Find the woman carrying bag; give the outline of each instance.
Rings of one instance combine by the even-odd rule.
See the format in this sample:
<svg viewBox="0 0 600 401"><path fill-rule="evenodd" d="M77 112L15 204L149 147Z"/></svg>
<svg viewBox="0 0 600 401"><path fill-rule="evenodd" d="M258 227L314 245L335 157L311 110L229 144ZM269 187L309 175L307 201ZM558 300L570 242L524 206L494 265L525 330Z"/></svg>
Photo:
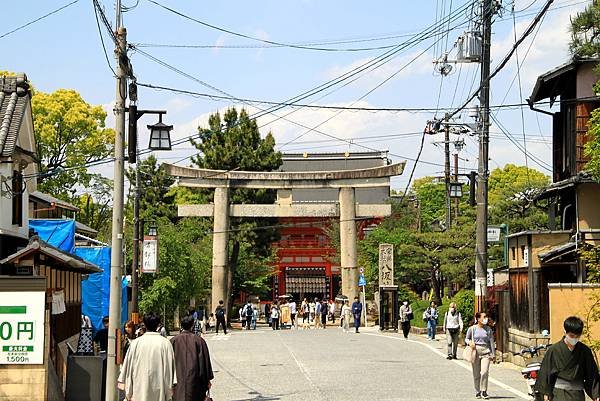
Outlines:
<svg viewBox="0 0 600 401"><path fill-rule="evenodd" d="M492 331L488 325L488 319L486 313L480 312L476 312L475 317L476 323L468 329L465 338L467 345L463 354L463 358L472 364L475 392L476 390L476 398L481 399L489 399L487 392L489 371L490 365L495 359L495 344Z"/></svg>

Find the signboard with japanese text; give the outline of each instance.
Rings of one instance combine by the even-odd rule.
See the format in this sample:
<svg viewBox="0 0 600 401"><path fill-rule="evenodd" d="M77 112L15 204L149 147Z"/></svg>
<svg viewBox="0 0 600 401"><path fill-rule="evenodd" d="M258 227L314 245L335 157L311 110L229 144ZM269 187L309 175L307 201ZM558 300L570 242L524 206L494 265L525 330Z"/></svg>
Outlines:
<svg viewBox="0 0 600 401"><path fill-rule="evenodd" d="M141 273L156 273L158 269L158 243L157 239L150 238L146 238L143 240L142 253L142 260Z"/></svg>
<svg viewBox="0 0 600 401"><path fill-rule="evenodd" d="M379 244L379 287L389 287L394 285L394 271L393 248L393 244Z"/></svg>
<svg viewBox="0 0 600 401"><path fill-rule="evenodd" d="M44 291L26 292L0 292L0 364L44 364L45 310L45 303L46 295Z"/></svg>
<svg viewBox="0 0 600 401"><path fill-rule="evenodd" d="M487 241L490 242L499 242L500 240L501 229L500 227L488 226L487 231Z"/></svg>

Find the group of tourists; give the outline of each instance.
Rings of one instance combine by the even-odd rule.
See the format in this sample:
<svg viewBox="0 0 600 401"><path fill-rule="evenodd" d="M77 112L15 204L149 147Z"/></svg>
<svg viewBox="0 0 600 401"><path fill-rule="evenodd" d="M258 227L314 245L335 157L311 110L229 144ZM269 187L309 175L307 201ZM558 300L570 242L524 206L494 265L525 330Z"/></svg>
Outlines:
<svg viewBox="0 0 600 401"><path fill-rule="evenodd" d="M561 341L549 347L544 357L537 380L536 389L544 401L584 401L586 392L593 401L600 401L600 376L591 349L579 341L585 324L579 317L569 317L564 322L564 336ZM489 399L488 384L490 367L495 361L496 349L493 325L486 313L479 312L474 315L473 324L467 328L465 335L463 359L471 363L475 395L476 399ZM463 317L453 301L443 318L443 328L447 341L447 360L457 359L457 352L460 336L464 328ZM439 309L434 301L423 313L422 318L427 327L428 340L435 341L439 315ZM399 309L399 320L404 338L408 339L414 314L409 301L405 299Z"/></svg>
<svg viewBox="0 0 600 401"><path fill-rule="evenodd" d="M282 328L301 329L305 330L310 329L326 329L328 322L335 324L336 320L336 313L339 313L340 325L344 332L349 332L351 323L358 334L360 325L363 307L357 296L351 307L348 300L343 300L340 307L332 300L321 300L317 298L309 300L305 297L299 305L292 299L286 299L281 302L274 302L266 304L264 314L266 323L274 330L278 330ZM239 309L240 320L244 326L245 316L251 315L251 325L246 324L246 328L251 327L255 329L259 314L259 311L249 303Z"/></svg>
<svg viewBox="0 0 600 401"><path fill-rule="evenodd" d="M171 400L178 401L204 400L207 396L211 387L211 381L214 377L208 348L204 340L201 336L201 330L198 325L199 319L191 314L186 315L181 321L181 332L169 340L166 336L161 334L161 324L160 315L153 313L149 313L144 316L143 321L145 332L137 337L132 325L125 325L127 338L135 337L129 340L125 351L125 355L118 380L118 386L126 400L163 401Z"/></svg>

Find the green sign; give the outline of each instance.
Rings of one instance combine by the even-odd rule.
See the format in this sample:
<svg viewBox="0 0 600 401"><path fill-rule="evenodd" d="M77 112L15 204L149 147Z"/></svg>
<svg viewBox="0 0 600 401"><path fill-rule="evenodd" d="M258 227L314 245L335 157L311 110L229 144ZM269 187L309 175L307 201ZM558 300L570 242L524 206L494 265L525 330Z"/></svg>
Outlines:
<svg viewBox="0 0 600 401"><path fill-rule="evenodd" d="M0 364L43 364L44 356L45 300L45 291L36 292L0 292L0 341L2 345L0 349Z"/></svg>

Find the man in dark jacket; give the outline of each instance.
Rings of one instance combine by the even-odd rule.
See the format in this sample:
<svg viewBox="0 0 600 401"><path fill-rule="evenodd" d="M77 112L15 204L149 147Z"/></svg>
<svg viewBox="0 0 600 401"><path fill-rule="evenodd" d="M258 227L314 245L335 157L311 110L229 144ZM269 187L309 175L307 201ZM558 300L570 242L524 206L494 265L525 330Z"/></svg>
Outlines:
<svg viewBox="0 0 600 401"><path fill-rule="evenodd" d="M585 391L593 401L600 401L600 383L598 377L598 369L591 350L584 344L579 341L583 332L584 324L580 318L573 316L567 318L563 323L565 334L562 340L550 346L545 354L536 384L536 388L545 400L560 401L585 401Z"/></svg>
<svg viewBox="0 0 600 401"><path fill-rule="evenodd" d="M182 332L170 340L174 350L176 370L177 383L174 389L173 401L191 401L204 400L211 385L211 381L214 377L208 348L204 339L199 336L195 335L191 332L194 322L193 316L185 316L181 322Z"/></svg>
<svg viewBox="0 0 600 401"><path fill-rule="evenodd" d="M356 296L352 305L352 313L354 318L354 322L355 332L359 334L359 330L362 312L363 305L362 304Z"/></svg>

